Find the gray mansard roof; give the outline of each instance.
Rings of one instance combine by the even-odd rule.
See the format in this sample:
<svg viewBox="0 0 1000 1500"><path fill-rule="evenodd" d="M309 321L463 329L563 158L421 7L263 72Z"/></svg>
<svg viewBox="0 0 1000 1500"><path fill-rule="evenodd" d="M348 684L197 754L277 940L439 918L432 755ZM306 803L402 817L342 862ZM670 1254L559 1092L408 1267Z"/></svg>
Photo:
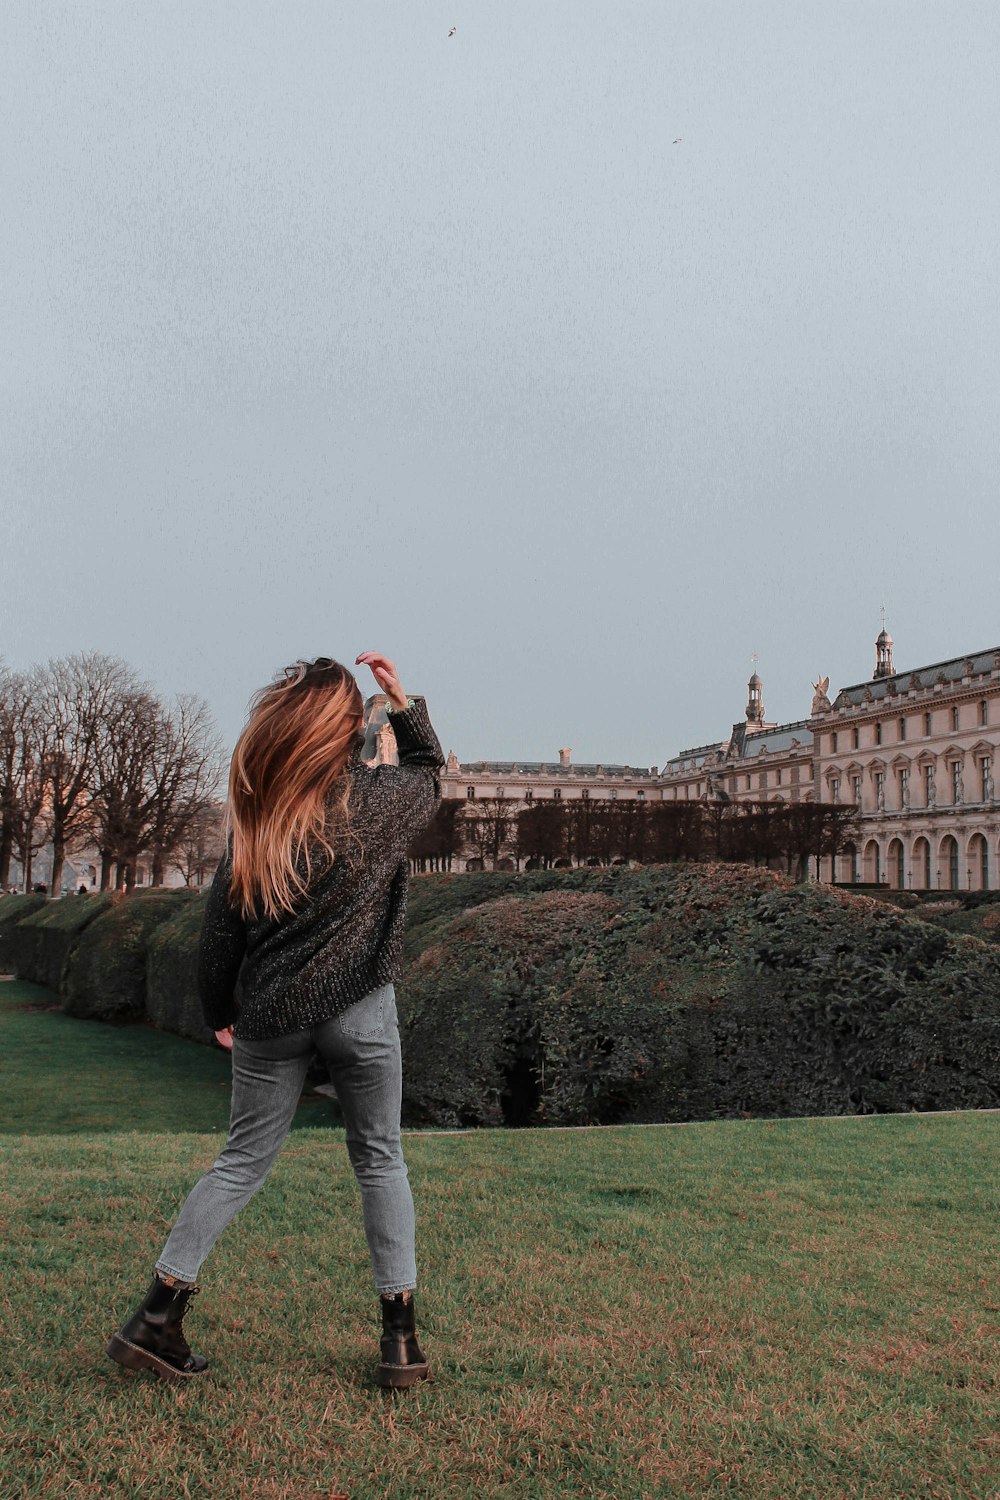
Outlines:
<svg viewBox="0 0 1000 1500"><path fill-rule="evenodd" d="M914 687L930 687L939 681L946 684L960 683L967 670L966 663L970 663L971 676L988 675L1000 662L1000 648L992 648L985 651L932 664L884 678L872 679L841 689L833 703L834 708L857 706L870 702L890 699Z"/></svg>
<svg viewBox="0 0 1000 1500"><path fill-rule="evenodd" d="M649 777L652 773L650 768L627 766L612 764L577 763L564 766L559 763L479 761L461 763L461 775L477 775L522 774L552 778L572 776L597 777Z"/></svg>

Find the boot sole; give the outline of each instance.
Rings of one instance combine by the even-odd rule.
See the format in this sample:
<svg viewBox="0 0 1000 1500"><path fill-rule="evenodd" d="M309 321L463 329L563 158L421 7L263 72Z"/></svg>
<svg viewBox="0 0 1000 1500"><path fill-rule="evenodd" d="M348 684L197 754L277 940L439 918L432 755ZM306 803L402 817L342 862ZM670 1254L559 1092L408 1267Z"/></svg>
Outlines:
<svg viewBox="0 0 1000 1500"><path fill-rule="evenodd" d="M375 1376L377 1384L383 1388L404 1389L412 1386L422 1379L431 1379L429 1365L425 1363L408 1366L379 1365L376 1369Z"/></svg>
<svg viewBox="0 0 1000 1500"><path fill-rule="evenodd" d="M115 1334L105 1346L106 1353L112 1360L126 1368L149 1370L162 1379L185 1381L205 1371L181 1371L150 1352L135 1345Z"/></svg>

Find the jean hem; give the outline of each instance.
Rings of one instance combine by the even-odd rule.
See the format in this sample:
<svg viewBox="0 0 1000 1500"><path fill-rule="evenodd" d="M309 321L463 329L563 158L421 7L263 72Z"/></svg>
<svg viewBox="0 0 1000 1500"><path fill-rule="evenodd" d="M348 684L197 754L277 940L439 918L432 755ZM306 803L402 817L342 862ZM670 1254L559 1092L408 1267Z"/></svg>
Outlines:
<svg viewBox="0 0 1000 1500"><path fill-rule="evenodd" d="M412 1290L416 1290L415 1282L405 1282L377 1288L378 1295L383 1296L391 1296L401 1291Z"/></svg>
<svg viewBox="0 0 1000 1500"><path fill-rule="evenodd" d="M175 1278L176 1280L187 1283L191 1286L195 1286L197 1278L188 1276L187 1274L168 1264L162 1261L157 1261L154 1266L154 1270Z"/></svg>

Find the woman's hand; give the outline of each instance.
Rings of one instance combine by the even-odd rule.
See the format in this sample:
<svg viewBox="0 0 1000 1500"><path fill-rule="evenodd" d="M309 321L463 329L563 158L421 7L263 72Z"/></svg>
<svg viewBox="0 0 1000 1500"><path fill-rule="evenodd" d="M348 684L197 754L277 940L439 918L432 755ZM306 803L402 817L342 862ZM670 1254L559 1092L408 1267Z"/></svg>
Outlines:
<svg viewBox="0 0 1000 1500"><path fill-rule="evenodd" d="M388 696L394 707L405 710L407 704L407 696L402 690L394 664L385 656L376 652L362 652L356 659L356 664L365 663L370 667L380 688Z"/></svg>
<svg viewBox="0 0 1000 1500"><path fill-rule="evenodd" d="M219 1044L227 1051L232 1051L233 1047L233 1034L232 1025L222 1030L215 1031L214 1035Z"/></svg>

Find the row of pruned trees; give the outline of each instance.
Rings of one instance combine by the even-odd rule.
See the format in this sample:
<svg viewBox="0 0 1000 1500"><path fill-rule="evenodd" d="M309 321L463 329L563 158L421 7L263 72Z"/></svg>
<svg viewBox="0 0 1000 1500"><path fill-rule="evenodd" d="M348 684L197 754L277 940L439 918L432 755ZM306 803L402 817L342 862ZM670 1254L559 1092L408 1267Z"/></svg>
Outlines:
<svg viewBox="0 0 1000 1500"><path fill-rule="evenodd" d="M450 868L453 858L471 853L486 868L496 868L510 859L516 867L546 868L560 864L605 864L633 860L642 863L661 863L680 859L747 863L781 867L798 878L806 877L809 859L835 855L858 835L858 812L853 805L821 803L652 801L596 798L556 799L526 803L497 797L463 803L455 799L442 802L434 820L409 850L418 865Z"/></svg>
<svg viewBox="0 0 1000 1500"><path fill-rule="evenodd" d="M0 664L0 891L8 888L13 857L21 864L25 890L31 889L33 861L42 849L52 848L51 894L60 895L66 858L96 848L101 861L101 888L132 888L140 855L151 862L151 884L161 884L168 868L178 868L189 884L200 865L213 870L222 848L217 793L225 763L223 746L213 730L206 701L190 694L179 694L169 707L119 659L92 652L51 660L24 673Z"/></svg>

